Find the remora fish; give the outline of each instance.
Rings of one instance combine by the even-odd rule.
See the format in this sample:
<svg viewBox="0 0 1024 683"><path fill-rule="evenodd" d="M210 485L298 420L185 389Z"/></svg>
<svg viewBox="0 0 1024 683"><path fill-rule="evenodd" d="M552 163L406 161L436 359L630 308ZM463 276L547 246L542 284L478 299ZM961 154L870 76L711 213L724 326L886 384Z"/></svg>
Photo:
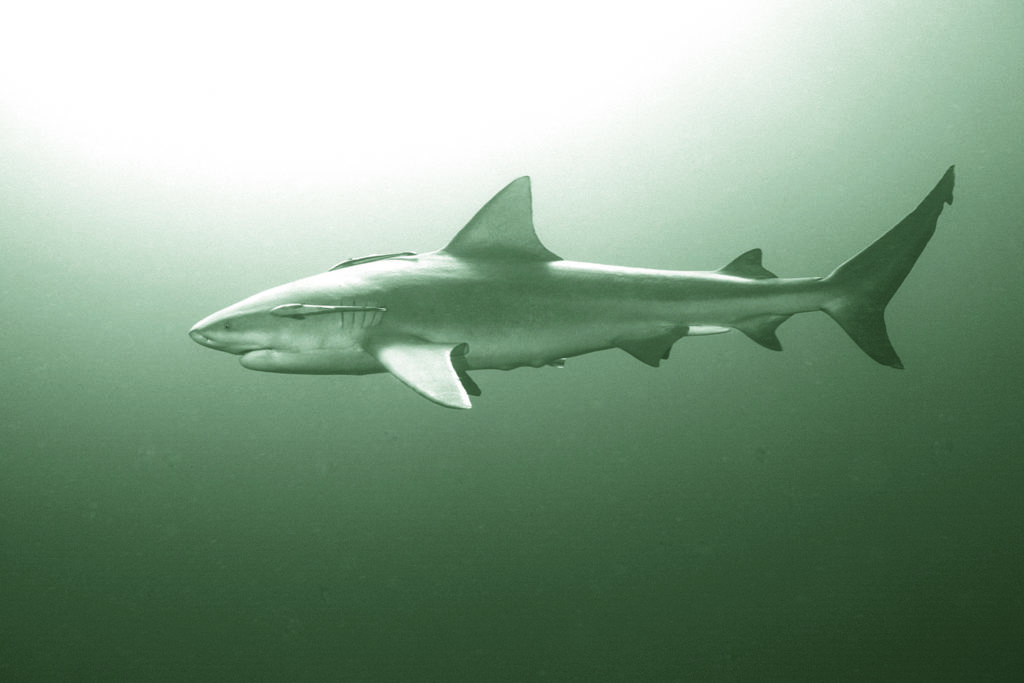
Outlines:
<svg viewBox="0 0 1024 683"><path fill-rule="evenodd" d="M716 272L655 270L563 260L542 245L533 228L530 178L519 177L494 196L444 248L426 253L403 252L349 259L325 272L261 292L199 321L188 334L200 344L237 355L245 368L281 373L354 374L389 372L430 401L452 408L471 408L470 395L481 395L467 371L562 364L565 358L616 347L656 367L680 338L738 330L765 348L782 350L775 330L794 313L825 311L875 361L894 368L903 367L887 335L883 311L931 237L944 204L953 204L954 170L951 166L917 208L879 239L825 277L780 278L763 267L761 249L747 251Z"/></svg>

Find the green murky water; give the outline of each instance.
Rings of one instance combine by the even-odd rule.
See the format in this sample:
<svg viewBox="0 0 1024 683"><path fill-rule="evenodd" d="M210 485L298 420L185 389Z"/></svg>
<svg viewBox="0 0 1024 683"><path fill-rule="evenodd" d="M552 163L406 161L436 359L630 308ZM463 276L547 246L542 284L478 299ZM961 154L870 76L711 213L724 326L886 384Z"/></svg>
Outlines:
<svg viewBox="0 0 1024 683"><path fill-rule="evenodd" d="M197 155L170 167L110 156L36 125L13 100L0 101L0 350L0 676L6 680L669 681L1009 680L1022 666L1024 373L1019 348L1024 332L1024 169L1024 12L1014 3L871 3L854 10L781 5L760 41L660 81L637 98L607 94L605 108L560 128L503 126L487 131L493 145L476 150L468 139L437 142L437 159L386 165L365 176L313 172L294 159L263 179L216 177ZM566 368L475 373L483 392L469 412L447 411L424 401L389 376L317 377L260 374L193 343L185 333L201 317L258 290L325 269L348 256L439 247L503 184L524 172L532 175L537 231L552 251L571 259L679 269L715 269L752 246L765 249L765 266L783 276L823 275L904 216L953 162L958 166L956 201L888 312L890 334L908 369L898 372L871 363L825 315L798 316L779 329L785 353L771 353L737 334L683 340L657 371L616 350L568 361ZM373 166L372 143L338 163ZM489 88L481 110L500 109L499 88ZM506 97L533 96L518 80ZM376 100L365 94L355 105L372 113ZM466 111L433 108L457 121ZM347 134L388 136L384 129Z"/></svg>

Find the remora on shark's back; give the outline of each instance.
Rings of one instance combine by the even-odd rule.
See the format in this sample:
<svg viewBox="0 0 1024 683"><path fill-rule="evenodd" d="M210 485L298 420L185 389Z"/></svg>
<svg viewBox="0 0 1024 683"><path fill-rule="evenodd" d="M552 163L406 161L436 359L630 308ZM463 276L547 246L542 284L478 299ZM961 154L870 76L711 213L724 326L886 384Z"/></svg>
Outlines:
<svg viewBox="0 0 1024 683"><path fill-rule="evenodd" d="M702 272L657 270L566 261L545 248L534 231L529 177L519 177L494 196L443 249L421 254L402 252L346 260L325 272L261 292L201 320L189 331L193 339L206 346L239 355L243 367L281 373L354 374L389 372L424 397L449 408L471 408L470 397L481 393L467 371L562 364L567 357L618 347L649 365L658 366L679 338L738 330L768 349L782 350L775 329L793 314L820 310L830 315L871 358L884 365L903 368L888 338L883 311L931 237L944 204L953 204L954 170L951 166L920 205L887 233L825 277L779 278L762 266L760 249L748 250L718 271Z"/></svg>

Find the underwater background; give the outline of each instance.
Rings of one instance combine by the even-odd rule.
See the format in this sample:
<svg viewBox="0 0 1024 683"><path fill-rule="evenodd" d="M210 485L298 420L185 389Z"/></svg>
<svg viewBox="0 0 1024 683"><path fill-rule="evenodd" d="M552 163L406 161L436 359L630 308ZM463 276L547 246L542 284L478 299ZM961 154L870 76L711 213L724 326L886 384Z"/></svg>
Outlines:
<svg viewBox="0 0 1024 683"><path fill-rule="evenodd" d="M870 2L634 3L598 8L572 3L381 3L376 9L304 3L270 6L35 3L4 18L0 40L0 679L12 681L1006 681L1024 666L1024 366L1020 350L1024 332L1024 5L1018 2ZM798 315L778 330L786 351L772 354L738 333L682 340L657 371L616 350L568 360L567 367L474 373L484 392L470 411L445 411L385 375L316 377L255 373L192 342L185 333L200 318L257 291L324 270L347 256L439 248L498 190L517 175L532 175L536 230L547 247L568 259L671 269L714 270L749 248L764 248L766 267L784 277L823 275L903 218L955 162L958 184L931 243L887 310L890 335L907 368L898 372L871 362L826 315Z"/></svg>

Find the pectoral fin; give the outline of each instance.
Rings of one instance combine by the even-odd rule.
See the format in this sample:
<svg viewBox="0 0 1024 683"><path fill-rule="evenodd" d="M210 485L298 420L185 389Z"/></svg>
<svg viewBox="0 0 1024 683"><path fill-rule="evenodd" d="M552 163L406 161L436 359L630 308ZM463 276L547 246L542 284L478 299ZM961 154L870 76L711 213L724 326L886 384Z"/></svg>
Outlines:
<svg viewBox="0 0 1024 683"><path fill-rule="evenodd" d="M449 344L428 342L414 337L383 337L370 339L364 346L365 350L372 355L392 374L409 387L426 398L445 407L467 409L472 407L466 388L453 363L457 362L468 352L468 345L464 343Z"/></svg>

